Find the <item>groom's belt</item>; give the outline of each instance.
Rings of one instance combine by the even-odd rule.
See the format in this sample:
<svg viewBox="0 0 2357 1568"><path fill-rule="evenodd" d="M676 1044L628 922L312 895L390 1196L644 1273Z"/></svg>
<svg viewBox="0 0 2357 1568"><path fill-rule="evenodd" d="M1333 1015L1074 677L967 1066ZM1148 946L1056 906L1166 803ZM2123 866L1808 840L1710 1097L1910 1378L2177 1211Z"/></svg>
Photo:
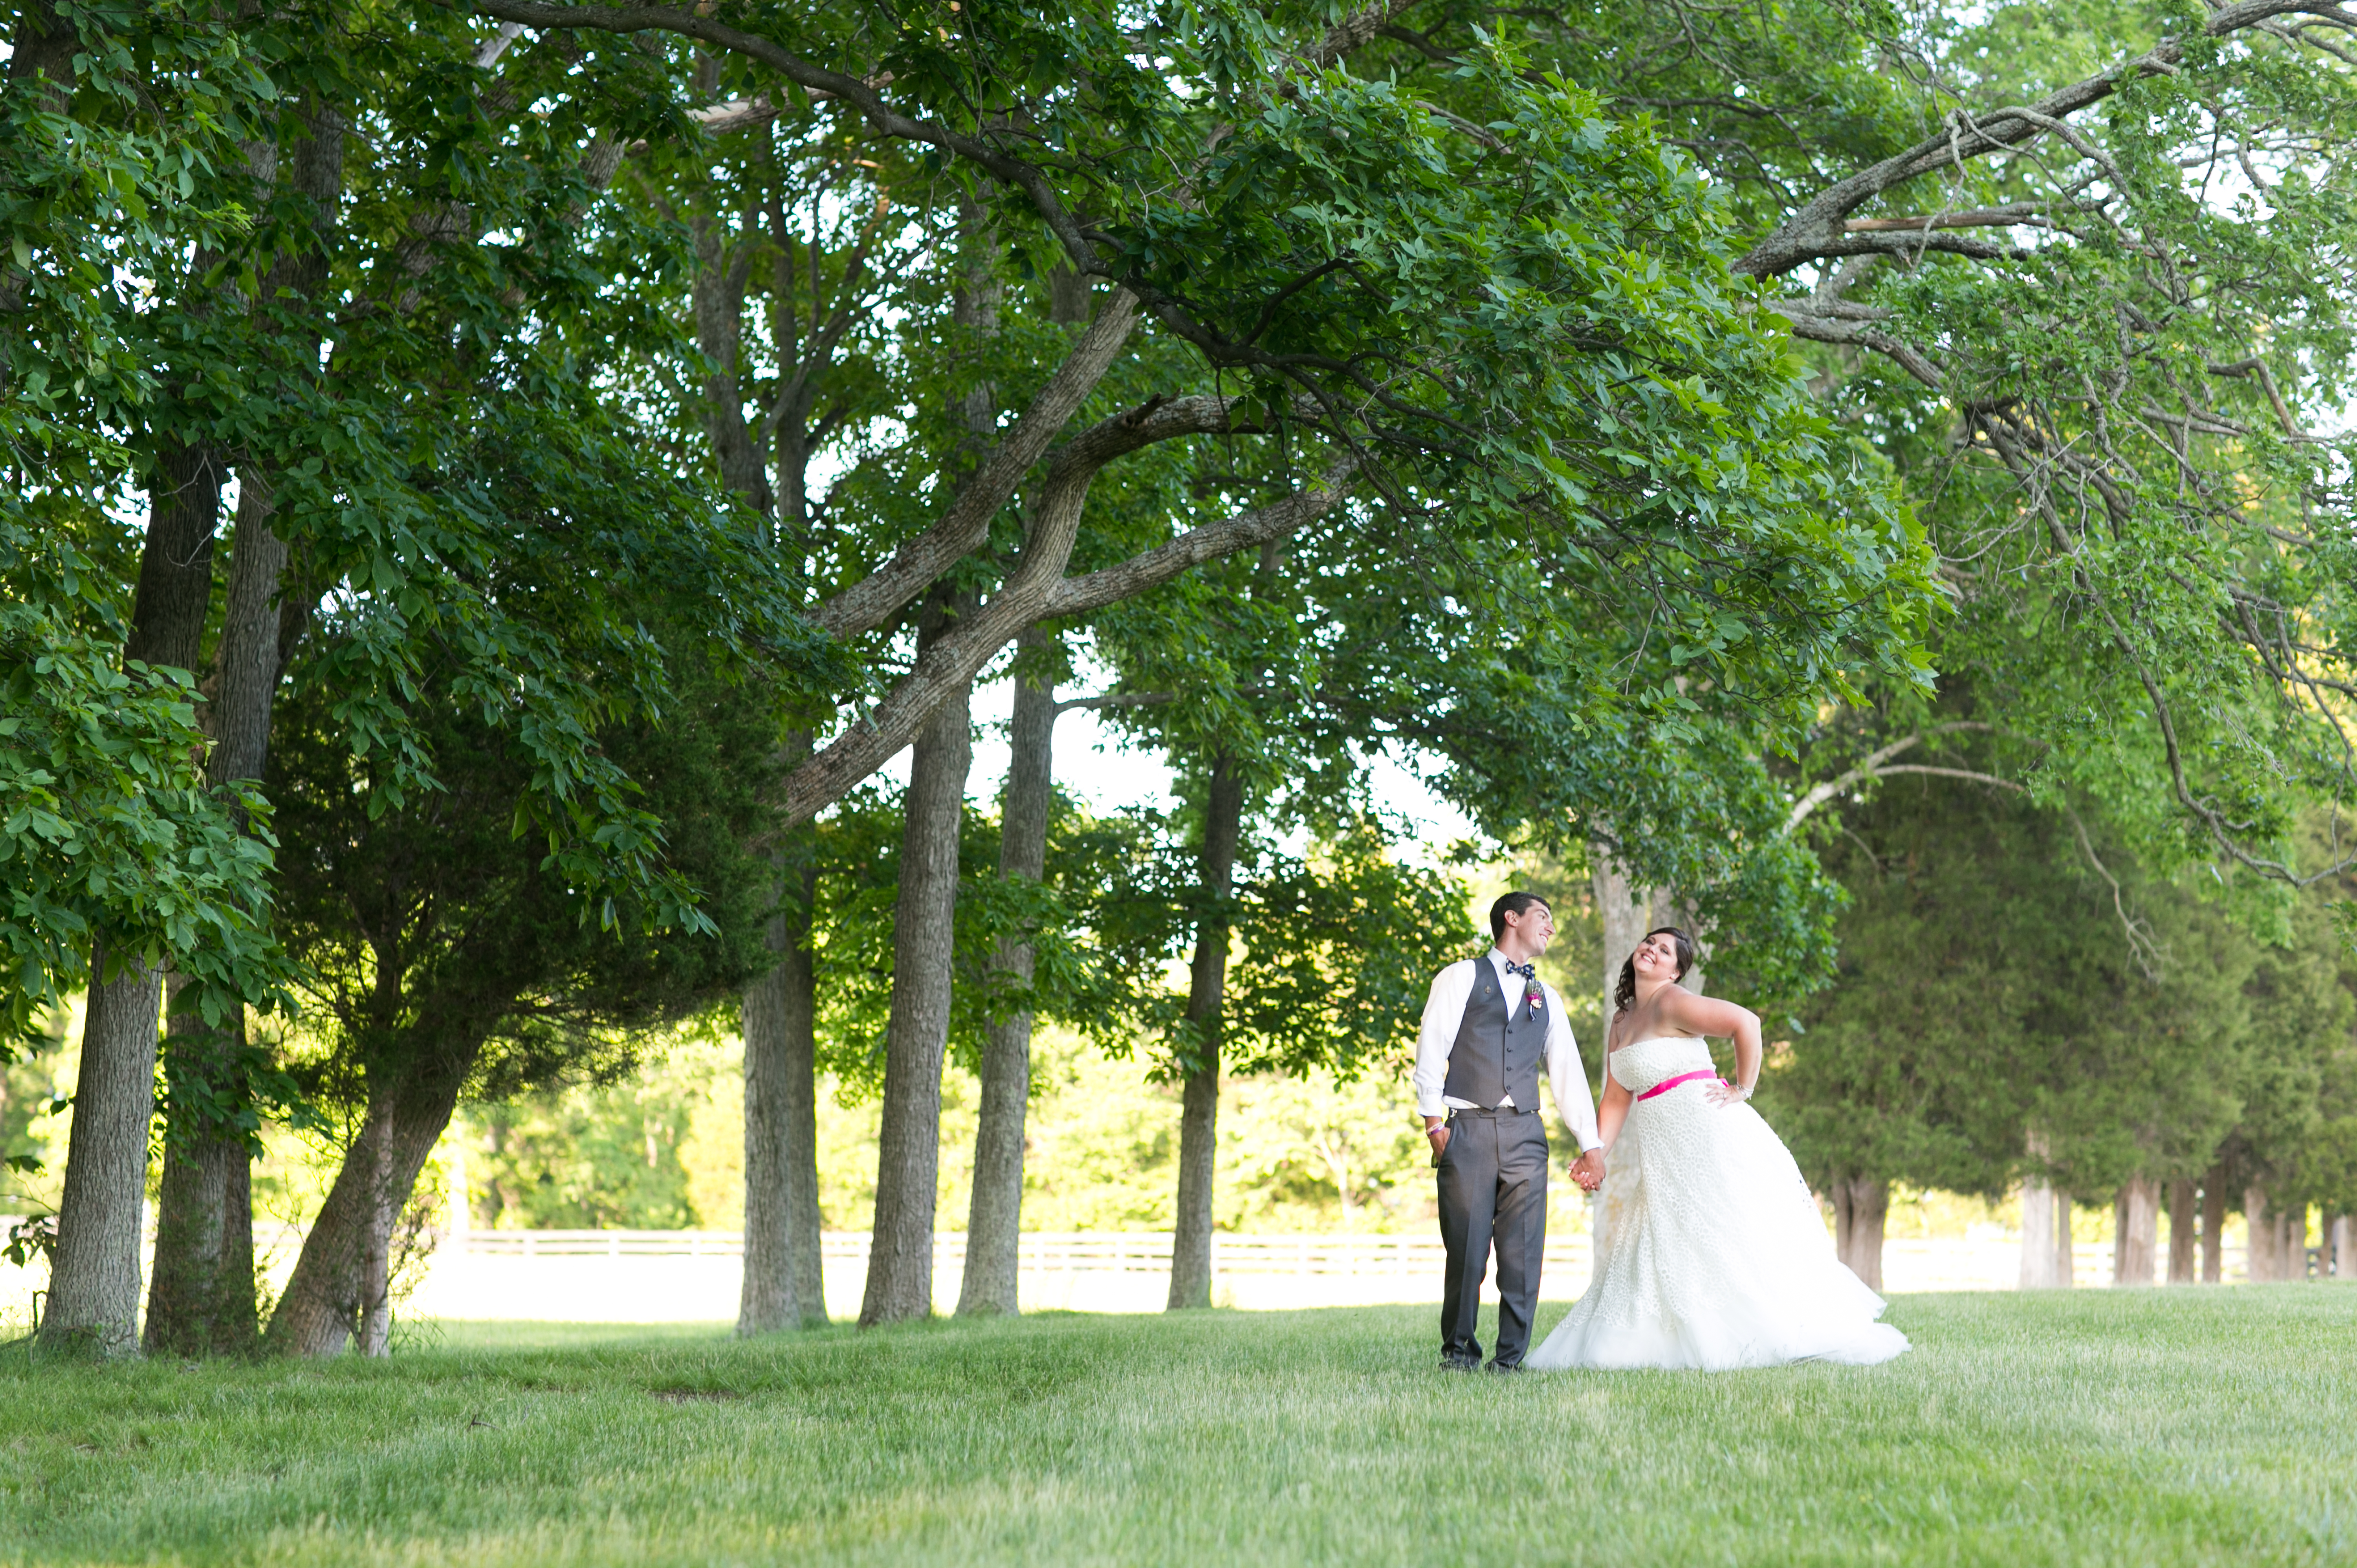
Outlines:
<svg viewBox="0 0 2357 1568"><path fill-rule="evenodd" d="M1528 1110L1512 1106L1502 1106L1494 1108L1448 1107L1448 1113L1451 1118L1459 1116L1495 1117L1538 1114L1535 1107Z"/></svg>

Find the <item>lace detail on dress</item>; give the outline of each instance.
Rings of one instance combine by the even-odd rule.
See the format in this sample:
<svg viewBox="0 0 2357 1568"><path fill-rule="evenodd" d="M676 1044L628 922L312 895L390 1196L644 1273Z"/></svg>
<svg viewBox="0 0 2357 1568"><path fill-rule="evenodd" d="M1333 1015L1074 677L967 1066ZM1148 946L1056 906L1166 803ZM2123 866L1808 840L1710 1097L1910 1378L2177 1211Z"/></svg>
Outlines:
<svg viewBox="0 0 2357 1568"><path fill-rule="evenodd" d="M1781 1141L1749 1104L1716 1105L1699 1079L1634 1103L1611 1152L1596 1210L1595 1273L1588 1291L1525 1363L1534 1369L1641 1368L1722 1369L1813 1359L1872 1364L1902 1353L1909 1343L1897 1329L1877 1322L1885 1303L1836 1260L1815 1200ZM1695 1037L1663 1036L1631 1042L1608 1058L1611 1077L1634 1095L1713 1065L1705 1041Z"/></svg>

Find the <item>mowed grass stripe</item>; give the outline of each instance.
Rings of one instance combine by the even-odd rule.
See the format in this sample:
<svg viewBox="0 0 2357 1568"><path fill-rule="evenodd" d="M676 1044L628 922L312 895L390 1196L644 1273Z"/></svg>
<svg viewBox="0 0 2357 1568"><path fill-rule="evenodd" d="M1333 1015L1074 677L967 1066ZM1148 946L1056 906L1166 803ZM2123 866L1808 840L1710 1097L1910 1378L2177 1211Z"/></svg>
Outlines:
<svg viewBox="0 0 2357 1568"><path fill-rule="evenodd" d="M0 1358L0 1562L249 1563L2357 1563L2357 1288L2293 1284L2246 1289L1901 1297L1891 1311L1918 1348L1882 1369L1803 1367L1743 1373L1454 1377L1436 1371L1434 1314L1424 1308L934 1323L876 1335L841 1329L748 1344L708 1331L457 1326L386 1362L87 1368Z"/></svg>

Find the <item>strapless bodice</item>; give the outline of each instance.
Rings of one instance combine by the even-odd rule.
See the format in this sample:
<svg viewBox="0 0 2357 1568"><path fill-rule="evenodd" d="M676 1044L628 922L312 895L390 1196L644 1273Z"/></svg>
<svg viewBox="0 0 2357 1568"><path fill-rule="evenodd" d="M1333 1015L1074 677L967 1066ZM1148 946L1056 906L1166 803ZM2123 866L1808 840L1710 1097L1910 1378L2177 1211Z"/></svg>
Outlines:
<svg viewBox="0 0 2357 1568"><path fill-rule="evenodd" d="M1628 1043L1610 1053L1610 1070L1614 1079L1632 1094L1641 1094L1656 1085L1684 1073L1714 1068L1706 1042L1700 1036L1657 1036Z"/></svg>

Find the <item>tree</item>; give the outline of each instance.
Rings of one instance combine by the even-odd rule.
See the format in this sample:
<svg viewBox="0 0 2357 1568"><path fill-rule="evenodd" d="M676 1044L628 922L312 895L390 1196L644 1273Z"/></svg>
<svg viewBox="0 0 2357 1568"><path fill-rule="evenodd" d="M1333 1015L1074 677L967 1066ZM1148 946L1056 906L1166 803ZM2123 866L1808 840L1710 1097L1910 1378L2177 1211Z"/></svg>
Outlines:
<svg viewBox="0 0 2357 1568"><path fill-rule="evenodd" d="M1214 769L1181 776L1182 811L1157 823L1157 852L1099 915L1099 939L1115 950L1189 959L1188 989L1182 997L1145 976L1124 1007L1091 1020L1100 1045L1126 1056L1140 1037L1157 1042L1152 1076L1184 1084L1169 1309L1209 1307L1217 1103L1222 1077L1266 1072L1353 1080L1377 1064L1395 1063L1413 1040L1431 972L1463 951L1464 893L1453 877L1398 864L1372 817L1304 817L1319 828L1306 855L1285 854L1268 830L1285 816L1268 804L1248 814L1239 800L1230 813L1216 792L1242 789L1240 768L1224 779Z"/></svg>
<svg viewBox="0 0 2357 1568"><path fill-rule="evenodd" d="M600 41L619 30L692 38L855 110L880 142L948 156L955 195L1009 263L1113 285L1089 328L989 379L1001 407L1019 408L906 531L866 533L817 593L808 624L837 641L893 633L913 607L988 596L933 638L876 707L795 769L783 798L787 826L806 820L916 735L1026 625L1083 615L1334 511L1354 473L1388 510L1431 522L1642 541L1636 553L1686 575L1686 529L1707 524L1740 558L1815 564L1820 592L1753 607L1787 622L1811 650L1859 652L1913 614L1904 523L1876 508L1844 524L1822 443L1769 342L1725 290L1709 201L1643 134L1605 126L1581 95L1526 80L1505 53L1469 67L1458 94L1481 113L1451 117L1333 68L1371 36L1363 17L1340 29L1170 36L1177 70L1139 64L1114 17L974 16L955 48L903 31L890 48L899 114L865 75L811 65L788 44L845 59L867 48L837 22L761 16L767 34L687 14L523 7L497 14L560 31L536 44L479 35L447 14L239 17L307 83L265 138L292 158L222 160L212 190L271 213L253 242L159 266L156 343L169 396L136 432L152 487L156 604L209 605L221 476L233 467L304 564L307 594L366 578L403 612L350 654L349 733L432 776L401 695L436 621L460 627L488 683L521 677L529 744L547 746L549 791L530 805L582 886L667 916L687 908L659 853L612 854L615 845L653 842L607 758L576 746L588 691L533 654L554 629L468 588L472 555L498 537L441 488L444 445L471 440L492 387L519 425L557 412L564 356L630 339L630 287L586 280L635 278L628 229L595 202L635 145L681 134L677 82L719 81L694 55ZM1172 522L1091 571L1069 572L1097 472L1149 446L1252 435L1274 490ZM865 684L799 630L770 622L807 691L828 703ZM1146 386L1107 380L1143 307L1158 324ZM989 82L977 111L961 51L980 38L1028 70ZM935 1008L911 1002L912 1096L920 1123ZM132 1005L124 1047L87 1059L135 1068L153 1032ZM1175 160L1200 199L1172 206L1162 187ZM365 113L388 130L363 147L341 129ZM227 306L201 287L216 268L241 286ZM302 443L315 430L342 433L315 466ZM200 663L200 636L173 642L180 668ZM1643 282L1662 268L1699 285L1661 291ZM1044 129L1060 150L1041 162L1025 138ZM919 1166L931 1140L920 1125L904 1141ZM369 30L363 48L339 48L345 25ZM1002 515L1028 482L1028 522ZM302 278L276 278L276 256L298 258Z"/></svg>
<svg viewBox="0 0 2357 1568"><path fill-rule="evenodd" d="M392 1230L462 1092L494 1100L628 1064L644 1036L728 995L760 961L765 864L740 846L758 819L757 794L768 778L769 714L747 714L741 693L709 681L683 686L662 720L608 725L598 739L631 767L669 826L672 863L696 878L702 918L692 928L665 930L627 918L606 929L586 918L558 861L511 831L517 806L532 788L534 759L508 729L437 685L419 693L419 722L438 757L440 789L389 804L380 777L349 755L317 685L290 721L270 774L291 839L304 847L283 869L281 910L290 949L304 961L325 1049L302 1069L315 1101L345 1108L352 1122L345 1157L267 1330L272 1344L292 1354L332 1353L353 1335L366 1353L383 1354L389 1325L386 1286Z"/></svg>
<svg viewBox="0 0 2357 1568"><path fill-rule="evenodd" d="M704 469L755 517L799 592L834 553L845 529L830 494L813 492L811 466L825 451L860 449L879 415L898 410L879 365L878 300L910 258L910 245L892 228L889 188L808 106L772 102L748 91L691 113L705 132L650 148L620 189L693 237L686 287L672 298L673 342L649 345L642 379L679 466ZM746 1255L738 1332L749 1335L823 1320L815 1156L815 970L810 944L815 851L808 831L788 831L779 843L780 905L768 939L780 961L746 989L740 1018L746 1047ZM743 68L728 57L696 56L692 88L697 94L733 94ZM807 727L782 736L781 752L797 762L811 749Z"/></svg>
<svg viewBox="0 0 2357 1568"><path fill-rule="evenodd" d="M958 1316L1009 1315L1017 1311L1026 1114L1032 1090L1031 1037L1036 1013L1027 1000L988 1024L980 1065L980 1108ZM1006 885L1039 884L1047 875L1050 818L1056 802L1053 782L1053 729L1060 713L1053 671L1042 668L1056 640L1036 628L1018 639L1032 667L1017 662L1009 736L1009 767L1000 802L1001 828L998 876ZM995 946L989 978L1028 993L1039 975L1039 948L1020 924Z"/></svg>
<svg viewBox="0 0 2357 1568"><path fill-rule="evenodd" d="M2212 1163L2198 1173L2220 1220L2232 1208L2241 1209L2247 1226L2249 1275L2254 1280L2306 1278L2305 1245L2309 1208L2320 1204L2329 1217L2348 1210L2347 1098L2357 1002L2352 1000L2347 950L2320 898L2310 895L2283 909L2276 943L2260 951L2244 989L2249 1024L2223 1084L2239 1111Z"/></svg>
<svg viewBox="0 0 2357 1568"><path fill-rule="evenodd" d="M566 86L568 66L544 56L489 76L500 55L438 12L359 15L321 9L75 16L88 53L121 63L113 87L59 103L35 81L11 96L29 115L30 179L56 179L59 136L119 129L118 152L153 156L155 114L201 91L210 119L170 155L165 209L202 216L201 227L121 253L147 301L83 290L44 352L104 326L148 370L104 379L51 424L52 449L127 454L117 468L91 467L91 499L115 502L135 483L151 500L137 565L89 596L100 611L126 603L121 738L156 728L140 712L141 665L213 673L210 819L226 843L202 863L244 885L199 930L166 889L159 911L184 928L167 946L146 934L150 913L126 921L146 967L103 987L82 1058L92 1079L70 1154L54 1332L124 1344L136 1310L135 1220L156 1042L154 995L164 962L199 985L183 998L208 1027L177 1032L167 1053L176 1094L162 1235L168 1287L150 1306L160 1344L200 1346L251 1258L236 1254L234 1124L252 1112L242 1010L284 991L261 921L269 842L238 837L259 816L252 791L278 684L277 647L319 594L352 592L384 610L340 650L339 720L351 745L391 765L393 789L432 789L431 760L407 723L425 648L461 654L468 680L520 699L497 704L544 765L522 810L585 896L673 919L692 906L685 883L663 868L659 825L630 807L630 784L588 740L617 691L593 692L567 659L545 656L597 642L648 674L634 627L608 618L595 596L571 601L571 627L538 623L533 603L479 595L483 553L505 547L504 521L459 470L488 428L525 454L577 456L583 400L569 353L630 332L628 306L584 286L583 257L604 238L581 223L635 129L673 128L652 61L619 59L593 102ZM792 658L811 644L765 612L778 605L758 569L726 597L744 617L722 626ZM33 305L54 297L70 222L23 232L31 270L12 295ZM224 481L236 471L242 534L224 602L213 547ZM27 66L50 57L46 7L19 16ZM619 279L654 248L621 242L594 270ZM630 483L660 512L679 496L641 469ZM11 391L54 402L31 356ZM168 775L141 799L174 810ZM205 657L205 631L219 605L219 658ZM356 115L373 128L365 143L345 134Z"/></svg>
<svg viewBox="0 0 2357 1568"><path fill-rule="evenodd" d="M2314 435L2346 401L2351 314L2346 166L2357 125L2344 16L2287 0L2255 0L2190 13L2143 4L1918 9L1829 4L1749 10L1674 4L1524 14L1531 51L1623 112L1650 111L1727 193L1744 250L1734 271L1780 286L1770 302L1810 349L1824 397L1884 451L1932 530L1960 610L1937 661L2006 692L2007 727L2056 747L2047 766L2094 797L2151 799L2136 824L2139 851L2297 880L2323 874L2341 857L2334 834L2295 865L2289 828L2309 798L2345 801L2347 746L2334 705L2311 699L2348 682L2341 660L2338 533L2319 522L2347 504L2348 437ZM1426 5L1377 45L1418 90L1437 89L1478 22L1470 8Z"/></svg>
<svg viewBox="0 0 2357 1568"><path fill-rule="evenodd" d="M2116 1194L2119 1283L2152 1283L2162 1196L2173 1213L2171 1278L2190 1280L2197 1185L2213 1200L2199 1225L2213 1253L2231 1185L2261 1179L2244 1150L2298 1147L2315 1115L2320 1068L2347 1041L2350 1006L2315 909L2270 931L2267 908L2236 908L2139 865L2091 805L2043 807L1955 768L1966 778L1893 779L1840 812L1842 835L1828 862L1854 896L1839 924L1842 956L1836 983L1799 1009L1790 1047L1772 1065L1762 1099L1818 1187L1833 1195L1845 1260L1871 1284L1878 1275L1880 1220L1892 1180L1994 1196L2023 1181L2025 1283L2071 1283L2051 1260L2067 1240L2070 1195ZM2263 1184L2246 1201L2266 1219Z"/></svg>
<svg viewBox="0 0 2357 1568"><path fill-rule="evenodd" d="M572 634L474 586L504 533L449 482L487 419L550 437L586 403L569 368L638 340L651 244L604 192L631 150L692 134L677 98L719 91L721 73L684 40L724 52L766 92L697 108L704 125L751 124L821 92L832 129L948 174L938 206L1000 259L982 272L1104 283L1087 329L1015 334L988 373L993 414L966 462L914 442L920 485L812 572L802 622L775 616L776 562L732 638L765 639L817 715L872 689L857 671L918 616L958 604L878 699L794 769L780 797L785 827L807 821L927 727L1013 638L1042 618L1070 621L1330 518L1335 558L1446 567L1434 596L1500 607L1536 581L1646 593L1650 607L1601 617L1613 648L1659 628L1680 677L1801 700L1834 671L1886 662L1922 613L1921 555L1905 520L1857 482L1725 268L1724 215L1679 159L1498 47L1465 58L1440 109L1344 68L1383 17L1298 27L1238 13L1233 29L1156 31L1169 64L1133 57L1128 17L975 13L931 36L863 12L819 19L498 3L496 37L444 12L239 17L288 63L269 141L293 158L221 160L208 190L271 217L218 260L238 309L207 295L213 258L178 250L157 272L154 341L168 397L135 430L145 474L171 504L150 509L158 604L209 605L220 476L232 467L302 566L305 594L359 591L399 610L344 650L347 734L432 779L405 699L429 648L466 650L485 689L520 688L519 732L548 765L527 813L602 907L683 918L690 903L610 759L586 746L600 699L570 668L538 656ZM1097 476L1157 465L1155 447L1190 458L1200 492L1078 547ZM910 998L908 1151L920 1170L937 1007ZM724 406L731 369L726 333L701 336L707 410ZM755 503L742 430L719 429L727 484ZM1536 564L1491 591L1479 573L1508 538ZM706 301L748 254L712 228ZM132 1007L124 1048L87 1058L133 1066L153 1032ZM1641 711L1674 715L1684 688L1653 681ZM1591 678L1575 714L1627 698ZM385 130L363 146L341 130L362 113ZM972 49L1020 66L976 76ZM921 814L935 849L948 811ZM650 50L617 32L683 40Z"/></svg>
<svg viewBox="0 0 2357 1568"><path fill-rule="evenodd" d="M238 162L235 139L270 94L225 19L207 10L113 16L33 3L16 10L2 115L10 261L0 264L0 314L11 321L0 370L0 429L18 473L0 512L9 730L0 758L16 801L5 841L11 958L5 993L12 1035L61 989L87 977L92 993L44 1339L113 1353L135 1348L140 1266L139 1199L145 1167L161 965L167 953L200 948L204 1015L282 995L262 928L268 848L240 832L251 797L217 798L204 790L189 676L208 597L177 591L170 571L142 569L135 596L119 571L127 542L106 510L145 466L120 437L173 395L144 346L135 281L221 243L238 218L198 197L188 176L215 161ZM194 485L211 470L200 459L169 470ZM202 552L160 519L186 556Z"/></svg>
<svg viewBox="0 0 2357 1568"><path fill-rule="evenodd" d="M1884 1220L1893 1180L1967 1192L2002 1192L2020 1164L2027 1116L2025 1069L2039 1054L2032 1034L2060 991L2085 982L2050 955L2058 940L2076 958L2087 950L2072 934L2091 911L2066 872L2058 876L2054 824L2015 799L1980 785L1910 779L1886 785L1870 804L1842 811L1843 838L1828 854L1828 868L1852 894L1836 929L1842 956L1835 983L1798 1010L1791 1040L1764 1074L1760 1101L1835 1213L1838 1255L1867 1283L1879 1287ZM2074 1064L2061 1064L2055 1076L2069 1079Z"/></svg>
<svg viewBox="0 0 2357 1568"><path fill-rule="evenodd" d="M485 11L533 27L664 32L727 49L856 113L878 137L921 145L982 177L1005 233L1051 242L1074 271L1120 286L964 489L886 565L819 606L815 619L838 637L882 626L966 554L1112 363L1141 306L1213 364L1270 381L1245 403L1201 394L1101 424L1066 447L1039 493L1041 525L1004 591L931 651L869 715L796 771L787 814L806 818L914 737L940 702L1040 615L1070 616L1141 591L1204 559L1287 534L1337 504L1339 479L1200 528L1082 582L1061 582L1090 478L1110 460L1157 441L1235 429L1241 411L1339 444L1386 494L1437 480L1467 514L1578 530L1581 518L1624 512L1654 527L1715 517L1751 553L1792 552L1861 580L1870 598L1910 555L1888 517L1869 521L1846 560L1822 527L1834 514L1815 432L1784 424L1798 413L1744 314L1709 286L1673 294L1616 286L1632 246L1662 266L1715 271L1706 199L1642 138L1597 121L1579 94L1527 83L1505 56L1467 62L1461 87L1513 135L1480 134L1329 68L1372 36L1372 13L1285 55L1276 34L1163 38L1175 63L1144 67L1107 18L973 14L960 38L879 28L880 45L796 30L791 16L752 16L768 33L662 7L607 9L494 0ZM795 51L804 44L834 55L871 51L915 116L894 109L874 78L814 63ZM1526 220L1531 179L1549 192L1544 242L1501 241ZM1154 200L1173 161L1198 173L1194 205ZM1412 395L1382 391L1359 365L1440 377ZM1700 370L1712 355L1713 397L1655 395L1654 388ZM975 81L965 51L981 48L1027 71ZM1857 628L1837 614L1808 635L1845 639ZM1621 456L1677 430L1652 465ZM1782 607L1806 622L1830 601L1803 598ZM1490 314L1490 298L1523 300L1506 319ZM1044 163L1028 155L1039 136L1061 151ZM1398 285L1370 286L1377 256ZM977 111L971 85L1006 106ZM1610 408L1609 442L1589 410ZM1694 456L1741 451L1741 466Z"/></svg>

